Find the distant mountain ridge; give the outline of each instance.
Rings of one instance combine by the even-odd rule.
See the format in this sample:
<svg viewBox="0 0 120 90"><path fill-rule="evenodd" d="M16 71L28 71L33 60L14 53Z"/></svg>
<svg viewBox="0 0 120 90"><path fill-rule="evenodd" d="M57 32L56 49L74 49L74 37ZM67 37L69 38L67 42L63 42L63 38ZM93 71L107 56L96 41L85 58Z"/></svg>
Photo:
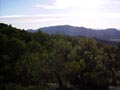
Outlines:
<svg viewBox="0 0 120 90"><path fill-rule="evenodd" d="M58 26L55 26L45 27L34 30L31 29L26 31L31 32L36 32L40 30L49 34L62 34L72 36L83 36L87 37L96 38L103 40L114 41L120 41L120 31L116 29L112 28L97 30L98 29L93 29L82 27L76 27L68 25L62 25Z"/></svg>

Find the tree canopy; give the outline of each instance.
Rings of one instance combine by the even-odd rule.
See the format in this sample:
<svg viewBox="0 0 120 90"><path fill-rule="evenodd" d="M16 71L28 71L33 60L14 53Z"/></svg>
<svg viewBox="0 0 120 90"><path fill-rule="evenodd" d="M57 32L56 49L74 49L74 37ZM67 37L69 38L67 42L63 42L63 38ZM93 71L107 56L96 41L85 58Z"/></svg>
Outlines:
<svg viewBox="0 0 120 90"><path fill-rule="evenodd" d="M39 31L35 33L26 32L25 30L21 30L13 27L11 25L7 25L2 23L0 25L0 89L3 90L109 90L111 85L112 86L120 86L120 43L117 43L117 45L100 43L95 40L91 38L79 37L73 37L62 35L50 35L41 31Z"/></svg>

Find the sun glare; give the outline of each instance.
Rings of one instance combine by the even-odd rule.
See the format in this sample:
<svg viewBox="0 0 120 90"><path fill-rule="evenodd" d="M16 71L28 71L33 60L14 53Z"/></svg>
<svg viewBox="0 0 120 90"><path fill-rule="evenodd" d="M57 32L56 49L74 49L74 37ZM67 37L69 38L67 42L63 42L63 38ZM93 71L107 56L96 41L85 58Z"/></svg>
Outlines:
<svg viewBox="0 0 120 90"><path fill-rule="evenodd" d="M52 4L56 6L67 7L75 7L88 8L95 8L104 3L100 0L55 0L57 1Z"/></svg>

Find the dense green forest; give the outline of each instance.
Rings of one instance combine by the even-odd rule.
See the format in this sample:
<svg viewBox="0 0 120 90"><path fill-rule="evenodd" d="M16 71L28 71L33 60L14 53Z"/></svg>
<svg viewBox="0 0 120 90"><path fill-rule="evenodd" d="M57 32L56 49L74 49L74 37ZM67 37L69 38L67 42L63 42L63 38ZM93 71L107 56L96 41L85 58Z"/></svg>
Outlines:
<svg viewBox="0 0 120 90"><path fill-rule="evenodd" d="M115 87L120 86L120 42L116 45L101 43L94 40L95 39L80 37L73 37L62 35L50 35L46 33L39 31L36 33L32 33L24 31L26 30L21 30L13 27L10 25L2 24L1 22L0 27L0 90L109 90L110 87L113 86Z"/></svg>

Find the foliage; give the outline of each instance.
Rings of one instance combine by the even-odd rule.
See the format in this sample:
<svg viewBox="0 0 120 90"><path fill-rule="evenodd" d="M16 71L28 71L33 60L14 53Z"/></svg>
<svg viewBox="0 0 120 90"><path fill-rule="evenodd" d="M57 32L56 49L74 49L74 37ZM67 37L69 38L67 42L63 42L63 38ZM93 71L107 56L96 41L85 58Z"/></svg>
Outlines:
<svg viewBox="0 0 120 90"><path fill-rule="evenodd" d="M88 38L81 38L73 37L62 35L49 35L40 31L36 33L30 33L23 30L18 29L14 28L10 25L2 24L1 22L0 27L0 89L3 90L109 90L110 85L111 86L119 86L120 84L120 44L119 42L116 46L109 44L105 44L96 42L94 39Z"/></svg>

